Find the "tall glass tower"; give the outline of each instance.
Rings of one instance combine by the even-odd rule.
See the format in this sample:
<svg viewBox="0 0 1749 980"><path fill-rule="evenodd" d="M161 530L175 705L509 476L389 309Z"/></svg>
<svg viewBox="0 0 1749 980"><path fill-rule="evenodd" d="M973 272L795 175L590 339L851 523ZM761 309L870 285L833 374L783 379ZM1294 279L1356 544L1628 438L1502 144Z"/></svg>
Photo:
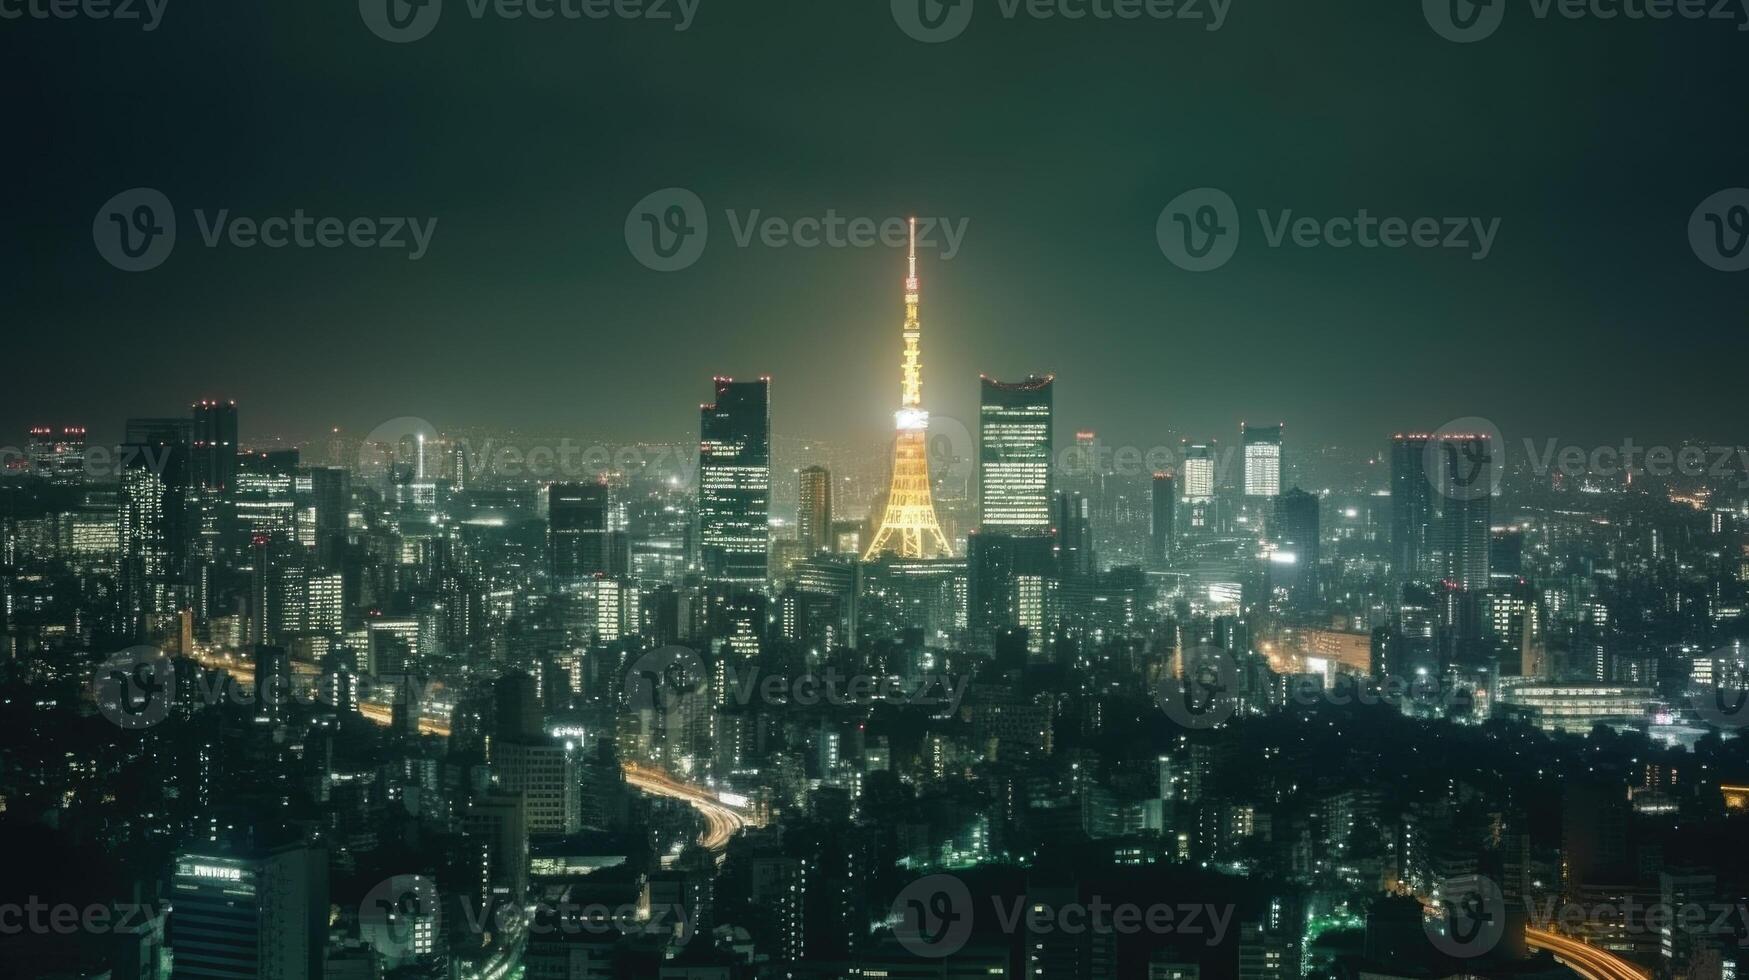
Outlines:
<svg viewBox="0 0 1749 980"><path fill-rule="evenodd" d="M768 575L770 532L770 473L771 459L769 377L745 383L721 377L715 379L716 402L702 406L699 477L699 542L701 563L707 581L750 588L763 587Z"/></svg>

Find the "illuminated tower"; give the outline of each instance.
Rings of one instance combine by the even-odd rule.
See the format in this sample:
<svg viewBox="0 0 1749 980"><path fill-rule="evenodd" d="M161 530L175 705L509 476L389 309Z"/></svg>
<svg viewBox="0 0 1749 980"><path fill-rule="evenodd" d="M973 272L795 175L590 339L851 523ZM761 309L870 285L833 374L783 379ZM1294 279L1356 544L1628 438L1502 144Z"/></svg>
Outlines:
<svg viewBox="0 0 1749 980"><path fill-rule="evenodd" d="M952 549L940 528L933 505L927 453L928 412L922 408L920 347L919 282L916 271L915 218L910 222L909 274L906 281L906 316L903 332L905 345L902 378L901 408L895 413L897 431L891 484L881 525L864 555L866 561L886 551L909 559L951 555Z"/></svg>

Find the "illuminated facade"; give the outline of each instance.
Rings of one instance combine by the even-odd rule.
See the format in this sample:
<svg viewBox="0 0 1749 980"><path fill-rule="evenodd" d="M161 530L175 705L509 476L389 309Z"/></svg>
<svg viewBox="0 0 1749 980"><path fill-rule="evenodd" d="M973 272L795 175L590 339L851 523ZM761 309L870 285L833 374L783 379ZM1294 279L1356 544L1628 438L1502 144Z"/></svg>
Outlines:
<svg viewBox="0 0 1749 980"><path fill-rule="evenodd" d="M979 500L981 528L1019 533L1040 533L1050 527L1052 441L1053 377L1033 377L1012 384L985 377L981 379L979 453Z"/></svg>
<svg viewBox="0 0 1749 980"><path fill-rule="evenodd" d="M739 383L729 378L716 378L716 403L702 406L699 477L699 546L706 581L746 588L763 587L768 575L770 528L770 379Z"/></svg>
<svg viewBox="0 0 1749 980"><path fill-rule="evenodd" d="M1248 497L1274 497L1280 495L1282 487L1281 455L1283 426L1278 424L1271 426L1242 426L1244 494Z"/></svg>
<svg viewBox="0 0 1749 980"><path fill-rule="evenodd" d="M906 280L906 317L903 330L904 348L901 409L895 414L897 431L891 484L879 528L864 555L866 561L885 552L909 558L926 558L952 554L952 548L940 528L933 503L927 453L928 412L922 408L920 347L919 280L916 271L916 224L913 218L910 225L909 275Z"/></svg>

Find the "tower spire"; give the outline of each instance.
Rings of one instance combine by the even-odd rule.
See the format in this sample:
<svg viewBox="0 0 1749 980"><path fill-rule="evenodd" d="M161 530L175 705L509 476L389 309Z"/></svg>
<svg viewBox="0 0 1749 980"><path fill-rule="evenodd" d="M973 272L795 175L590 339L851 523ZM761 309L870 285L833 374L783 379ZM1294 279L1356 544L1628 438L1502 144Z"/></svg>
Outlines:
<svg viewBox="0 0 1749 980"><path fill-rule="evenodd" d="M953 552L941 530L933 506L927 455L928 412L922 408L919 304L920 282L917 274L916 218L909 218L909 251L905 295L906 311L902 334L904 349L902 368L901 406L895 417L897 431L892 480L881 525L864 556L868 560L883 552L894 552L903 557L920 558Z"/></svg>

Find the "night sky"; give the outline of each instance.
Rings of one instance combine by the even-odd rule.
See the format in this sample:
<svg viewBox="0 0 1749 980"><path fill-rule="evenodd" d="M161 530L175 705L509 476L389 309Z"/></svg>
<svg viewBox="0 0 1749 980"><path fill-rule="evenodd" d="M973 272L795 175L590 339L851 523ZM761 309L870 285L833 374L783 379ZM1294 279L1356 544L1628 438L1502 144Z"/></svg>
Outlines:
<svg viewBox="0 0 1749 980"><path fill-rule="evenodd" d="M0 155L0 321L6 325L0 444L34 423L84 423L112 439L126 416L180 413L199 395L239 400L246 436L307 437L333 424L362 432L393 416L420 415L442 426L538 424L627 437L690 438L713 375L772 375L778 433L855 439L887 432L897 400L904 253L887 248L737 248L727 216L944 216L970 222L958 256L922 255L925 400L939 414L973 419L978 376L1056 372L1059 425L1150 445L1165 432L1234 438L1240 419L1286 420L1292 442L1380 444L1390 431L1485 415L1510 437L1741 439L1749 273L1714 272L1689 248L1689 215L1711 193L1749 184L1748 34L1722 22L1537 19L1515 1L1497 35L1468 46L1441 39L1412 0L1235 1L1218 32L1204 22L1004 19L998 0L981 0L963 36L927 45L901 32L885 0L702 0L689 31L668 22L475 19L455 0L427 39L392 45L368 31L353 0L172 0L157 31L111 22L0 19L5 149ZM1301 215L1500 218L1498 237L1484 262L1464 251L1265 248L1257 209ZM428 256L380 249L203 248L194 210L240 215L438 218ZM178 247L161 268L131 275L108 266L93 246L92 219L113 194L142 185L162 190L177 208ZM1203 185L1227 190L1241 212L1242 245L1226 267L1197 275L1171 265L1156 242L1155 224L1168 200ZM628 211L667 186L693 190L709 209L710 245L695 266L665 275L639 265L624 241Z"/></svg>

